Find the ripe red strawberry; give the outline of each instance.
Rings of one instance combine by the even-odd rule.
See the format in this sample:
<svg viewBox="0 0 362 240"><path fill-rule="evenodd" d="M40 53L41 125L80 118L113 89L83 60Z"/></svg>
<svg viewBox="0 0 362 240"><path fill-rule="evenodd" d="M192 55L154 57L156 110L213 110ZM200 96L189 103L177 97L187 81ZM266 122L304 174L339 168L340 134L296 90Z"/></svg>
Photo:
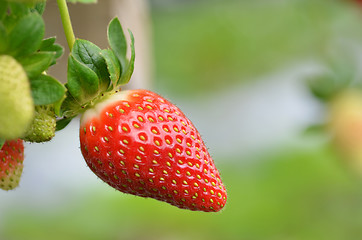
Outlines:
<svg viewBox="0 0 362 240"><path fill-rule="evenodd" d="M0 188L4 190L9 190L13 189L17 187L19 183L23 168L24 153L24 149L23 140L18 139L16 140L10 140L5 142L3 146L0 150Z"/></svg>
<svg viewBox="0 0 362 240"><path fill-rule="evenodd" d="M201 138L194 126L176 106L155 93L144 90L121 91L90 108L82 116L80 127L80 140L82 153L88 165L93 172L104 181L119 191L144 197L148 197L167 202L180 208L203 211L219 211L224 207L227 197L226 190L220 179L220 175Z"/></svg>

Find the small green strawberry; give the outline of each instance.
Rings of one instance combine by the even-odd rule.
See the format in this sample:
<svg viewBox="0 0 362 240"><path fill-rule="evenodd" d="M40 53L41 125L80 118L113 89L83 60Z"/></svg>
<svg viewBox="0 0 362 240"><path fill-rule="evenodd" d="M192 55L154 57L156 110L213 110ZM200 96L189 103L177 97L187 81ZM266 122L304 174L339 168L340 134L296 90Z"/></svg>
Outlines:
<svg viewBox="0 0 362 240"><path fill-rule="evenodd" d="M26 74L23 68L13 57L6 55L0 55L0 128L0 138L7 139L15 139L24 135L33 118L34 108L30 85Z"/></svg>
<svg viewBox="0 0 362 240"><path fill-rule="evenodd" d="M20 178L23 170L24 150L23 140L18 139L14 140L6 141L3 146L0 150L0 188L4 190L11 190L15 188L19 185Z"/></svg>
<svg viewBox="0 0 362 240"><path fill-rule="evenodd" d="M56 123L56 119L52 106L36 106L35 109L35 115L32 123L25 135L24 139L25 141L34 142L38 142L36 143L50 141L54 136L55 135Z"/></svg>

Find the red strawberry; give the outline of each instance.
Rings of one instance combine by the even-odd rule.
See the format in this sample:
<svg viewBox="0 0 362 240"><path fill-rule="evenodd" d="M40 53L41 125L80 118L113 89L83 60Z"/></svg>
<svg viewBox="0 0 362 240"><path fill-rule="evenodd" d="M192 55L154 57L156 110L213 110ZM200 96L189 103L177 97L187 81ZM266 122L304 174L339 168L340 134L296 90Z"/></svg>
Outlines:
<svg viewBox="0 0 362 240"><path fill-rule="evenodd" d="M224 207L227 197L226 190L220 179L220 175L201 138L194 126L176 106L155 93L144 90L120 91L85 112L82 117L80 127L80 140L82 153L88 165L93 172L104 181L119 191L144 197L148 197L167 202L180 208L203 211L219 211Z"/></svg>
<svg viewBox="0 0 362 240"><path fill-rule="evenodd" d="M24 149L23 140L19 139L17 140L5 141L4 145L0 150L0 188L4 190L9 190L13 189L17 187L19 183L23 168L24 153Z"/></svg>

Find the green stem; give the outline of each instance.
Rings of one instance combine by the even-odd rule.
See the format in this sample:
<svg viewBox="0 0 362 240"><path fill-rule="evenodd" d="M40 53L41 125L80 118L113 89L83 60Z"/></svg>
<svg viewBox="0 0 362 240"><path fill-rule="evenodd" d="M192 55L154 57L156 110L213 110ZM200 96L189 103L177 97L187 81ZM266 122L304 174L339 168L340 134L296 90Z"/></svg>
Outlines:
<svg viewBox="0 0 362 240"><path fill-rule="evenodd" d="M72 50L73 45L75 41L75 38L71 22L67 5L66 0L57 0L58 8L59 8L60 14L62 21L63 27L70 51Z"/></svg>

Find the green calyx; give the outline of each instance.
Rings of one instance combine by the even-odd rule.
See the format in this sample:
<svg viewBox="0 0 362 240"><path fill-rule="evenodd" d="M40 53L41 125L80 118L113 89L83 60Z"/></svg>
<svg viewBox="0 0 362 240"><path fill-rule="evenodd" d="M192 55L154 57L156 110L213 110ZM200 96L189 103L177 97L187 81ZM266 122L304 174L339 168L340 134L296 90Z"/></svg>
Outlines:
<svg viewBox="0 0 362 240"><path fill-rule="evenodd" d="M121 25L118 19L114 18L109 24L107 35L110 49L102 49L87 40L77 39L74 44L70 55L68 59L68 81L65 85L67 89L66 97L62 103L61 108L61 113L64 118L59 121L61 127L57 127L57 129L63 128L63 124L71 121L69 120L81 113L86 109L93 106L94 103L118 90L121 86L129 82L134 69L135 54L134 43L134 37L129 30L131 41L131 57L127 60L127 42Z"/></svg>
<svg viewBox="0 0 362 240"><path fill-rule="evenodd" d="M58 81L54 78L45 74L49 67L55 64L57 59L63 54L63 48L59 45L55 43L55 37L43 39L45 30L45 25L41 15L45 2L37 3L33 7L29 7L25 4L7 1L0 1L0 55L8 55L12 57L19 63L20 63L26 74L31 87L31 92L35 105L46 105L54 103L63 99L65 94L65 87Z"/></svg>
<svg viewBox="0 0 362 240"><path fill-rule="evenodd" d="M0 100L1 104L0 109L0 138L4 140L8 139L23 138L34 120L34 110L35 106L54 105L54 112L60 116L60 106L65 97L66 88L58 81L45 73L50 66L54 65L63 52L63 48L59 45L55 43L55 37L43 39L45 30L45 26L44 21L41 15L45 8L46 1L18 0L4 0L0 2Z"/></svg>
<svg viewBox="0 0 362 240"><path fill-rule="evenodd" d="M37 142L37 143L49 141L53 138L55 134L56 124L56 117L54 112L54 108L55 107L47 105L49 106L36 106L35 111L35 115L32 123L25 135L26 136L22 139L29 142Z"/></svg>
<svg viewBox="0 0 362 240"><path fill-rule="evenodd" d="M15 139L23 136L32 120L34 112L34 105L29 82L26 73L23 68L13 57L6 55L0 55L0 128L0 138L5 139Z"/></svg>

